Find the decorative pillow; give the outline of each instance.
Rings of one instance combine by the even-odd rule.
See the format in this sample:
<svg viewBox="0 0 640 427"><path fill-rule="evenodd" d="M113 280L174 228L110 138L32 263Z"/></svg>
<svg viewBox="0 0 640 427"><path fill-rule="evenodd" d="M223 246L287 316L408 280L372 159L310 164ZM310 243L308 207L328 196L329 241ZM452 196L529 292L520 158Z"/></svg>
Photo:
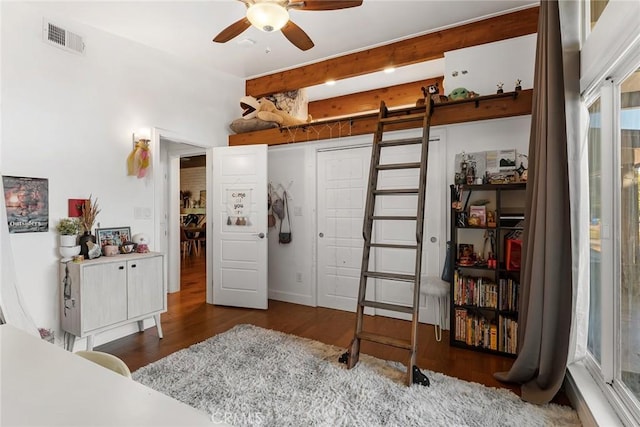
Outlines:
<svg viewBox="0 0 640 427"><path fill-rule="evenodd" d="M262 120L256 117L256 118L249 119L239 118L235 120L230 124L230 128L233 132L238 133L245 133L260 130L278 127L278 123L267 121Z"/></svg>

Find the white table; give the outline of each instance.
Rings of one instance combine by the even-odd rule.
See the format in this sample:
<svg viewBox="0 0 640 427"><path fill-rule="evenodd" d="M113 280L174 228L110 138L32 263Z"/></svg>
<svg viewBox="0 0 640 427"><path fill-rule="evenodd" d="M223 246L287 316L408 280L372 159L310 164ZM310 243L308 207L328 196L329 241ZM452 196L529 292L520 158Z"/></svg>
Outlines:
<svg viewBox="0 0 640 427"><path fill-rule="evenodd" d="M212 422L209 415L109 370L26 333L10 325L0 325L0 426L197 426L228 425Z"/></svg>

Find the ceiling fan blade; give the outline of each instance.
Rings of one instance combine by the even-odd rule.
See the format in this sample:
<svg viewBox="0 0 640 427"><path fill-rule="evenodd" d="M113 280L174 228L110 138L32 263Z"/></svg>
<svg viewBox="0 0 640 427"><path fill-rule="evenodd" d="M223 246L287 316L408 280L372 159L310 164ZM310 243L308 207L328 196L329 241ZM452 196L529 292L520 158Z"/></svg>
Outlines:
<svg viewBox="0 0 640 427"><path fill-rule="evenodd" d="M281 30L285 37L293 44L301 50L305 51L314 47L314 43L304 31L298 26L290 20L289 20Z"/></svg>
<svg viewBox="0 0 640 427"><path fill-rule="evenodd" d="M362 5L363 1L361 0L304 0L299 3L303 3L299 6L292 5L292 8L299 10L313 11L332 10L342 9L356 7Z"/></svg>
<svg viewBox="0 0 640 427"><path fill-rule="evenodd" d="M245 17L232 24L220 32L212 41L219 43L224 43L232 39L237 36L243 32L251 26L251 24L248 19Z"/></svg>

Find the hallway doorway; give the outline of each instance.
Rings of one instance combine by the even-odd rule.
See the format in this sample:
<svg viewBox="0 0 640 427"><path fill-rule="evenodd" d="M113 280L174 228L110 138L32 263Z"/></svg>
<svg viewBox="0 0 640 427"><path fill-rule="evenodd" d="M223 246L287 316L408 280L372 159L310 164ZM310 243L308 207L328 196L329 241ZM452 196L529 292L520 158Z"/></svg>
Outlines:
<svg viewBox="0 0 640 427"><path fill-rule="evenodd" d="M156 190L155 220L157 249L165 254L165 266L166 288L168 294L179 292L182 286L181 281L182 259L180 238L181 234L182 215L189 215L190 211L181 210L184 202L181 196L181 163L191 163L191 159L196 157L205 164L199 167L200 181L196 184L197 190L192 189L189 199L189 208L197 206L198 214L206 213L206 190L210 184L210 175L206 171L206 159L209 148L197 145L171 132L158 129L154 129L154 136L158 154L154 161L154 179ZM204 284L209 283L208 277L207 258L204 251L201 251L202 261L200 272Z"/></svg>
<svg viewBox="0 0 640 427"><path fill-rule="evenodd" d="M180 291L182 292L188 284L186 281L193 281L193 277L199 276L199 283L204 284L205 280L201 279L206 276L206 224L207 220L206 209L206 155L181 155L180 160L180 173L179 186L180 196L178 201L180 212L179 222L180 230ZM203 288L202 300L205 300L205 288Z"/></svg>

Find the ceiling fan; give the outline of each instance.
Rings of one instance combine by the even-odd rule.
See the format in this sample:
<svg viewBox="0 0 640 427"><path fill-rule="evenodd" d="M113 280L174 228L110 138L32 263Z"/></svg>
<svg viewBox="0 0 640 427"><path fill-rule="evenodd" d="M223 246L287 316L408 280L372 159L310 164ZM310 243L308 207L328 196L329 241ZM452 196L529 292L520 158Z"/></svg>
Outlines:
<svg viewBox="0 0 640 427"><path fill-rule="evenodd" d="M213 40L215 42L224 43L239 35L252 25L265 32L272 32L280 30L289 41L301 50L305 51L313 47L314 43L304 31L289 19L289 10L316 11L343 9L360 6L364 0L306 0L302 1L286 0L238 0L245 4L247 8L246 16L221 31Z"/></svg>

